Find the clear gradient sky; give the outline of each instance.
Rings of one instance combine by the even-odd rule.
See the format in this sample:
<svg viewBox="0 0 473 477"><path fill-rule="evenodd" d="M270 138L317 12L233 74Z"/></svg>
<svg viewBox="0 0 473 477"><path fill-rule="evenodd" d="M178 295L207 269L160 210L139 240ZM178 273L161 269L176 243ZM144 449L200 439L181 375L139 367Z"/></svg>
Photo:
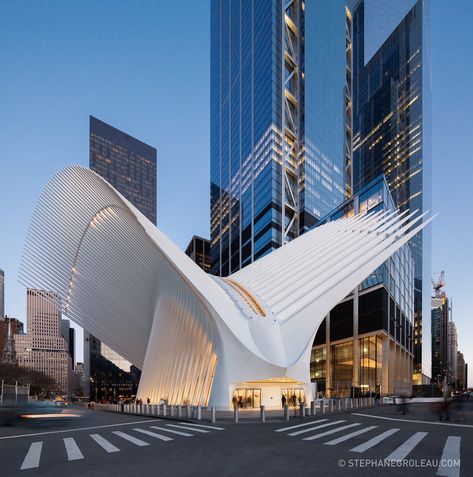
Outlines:
<svg viewBox="0 0 473 477"><path fill-rule="evenodd" d="M93 115L157 148L158 152L158 226L183 249L193 234L209 236L209 2L205 0L142 1L90 0L78 2L59 0L0 0L0 266L6 273L6 313L26 322L26 293L17 280L23 242L35 202L45 184L56 171L70 164L88 165L88 115ZM473 223L469 213L473 182L473 156L471 144L473 137L473 58L470 45L470 32L473 4L470 0L432 0L433 156L433 210L441 213L433 227L432 271L446 271L447 292L453 299L453 316L459 332L459 346L469 364L469 384L473 385L473 325L472 306L473 286ZM77 360L82 360L82 345L77 346Z"/></svg>

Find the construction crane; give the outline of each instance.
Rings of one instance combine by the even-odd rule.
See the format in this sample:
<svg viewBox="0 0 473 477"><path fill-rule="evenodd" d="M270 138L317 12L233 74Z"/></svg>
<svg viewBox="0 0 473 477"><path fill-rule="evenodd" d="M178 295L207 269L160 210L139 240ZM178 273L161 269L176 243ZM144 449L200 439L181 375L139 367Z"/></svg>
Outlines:
<svg viewBox="0 0 473 477"><path fill-rule="evenodd" d="M437 281L436 282L433 278L431 279L436 298L441 298L441 290L445 285L444 274L446 273L443 271L441 271L440 275Z"/></svg>

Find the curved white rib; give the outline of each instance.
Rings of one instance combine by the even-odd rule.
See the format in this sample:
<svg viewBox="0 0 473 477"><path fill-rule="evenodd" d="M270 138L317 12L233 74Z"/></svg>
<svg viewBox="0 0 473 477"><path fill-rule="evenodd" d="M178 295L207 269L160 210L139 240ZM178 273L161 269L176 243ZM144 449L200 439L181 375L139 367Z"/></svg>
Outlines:
<svg viewBox="0 0 473 477"><path fill-rule="evenodd" d="M325 315L345 296L431 220L422 221L425 214L384 212L338 220L317 228L225 279L208 276L111 186L99 176L88 169L74 166L59 172L45 188L34 211L27 236L19 278L26 286L56 291L62 299L63 312L120 354L143 370L138 397L156 402L164 398L173 404L213 404L227 408L231 401L230 389L235 383L287 376L309 384L309 357L313 338Z"/></svg>

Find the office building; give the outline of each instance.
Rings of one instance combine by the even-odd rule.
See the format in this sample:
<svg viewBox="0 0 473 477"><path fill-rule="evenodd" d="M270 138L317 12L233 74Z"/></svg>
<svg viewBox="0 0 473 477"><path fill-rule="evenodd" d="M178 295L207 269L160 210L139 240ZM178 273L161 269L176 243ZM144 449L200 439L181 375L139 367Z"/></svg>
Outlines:
<svg viewBox="0 0 473 477"><path fill-rule="evenodd" d="M447 325L447 382L451 387L455 387L457 379L458 338L456 325L453 321L449 321Z"/></svg>
<svg viewBox="0 0 473 477"><path fill-rule="evenodd" d="M257 408L261 405L281 408L281 393L288 388L298 389L301 401L307 405L314 398L310 378L311 340L326 315L360 283L367 279L407 242L433 219L422 222L422 215L406 226L396 212L358 215L333 220L310 231L228 277L218 277L205 273L164 234L108 183L88 169L72 166L58 173L45 187L33 214L23 257L22 279L27 282L39 280L43 287L56 289L67 302L66 315L112 346L122 357L144 368L136 398L156 404L163 400L172 405L201 405L229 409L233 400L245 393L247 403ZM393 332L401 343L407 342L409 296L401 286L398 292L401 302L398 310L392 300L388 302L396 311L392 314ZM389 273L409 276L409 260L395 258L394 270L388 269ZM39 274L34 264L38 258L47 267ZM84 230L80 223L89 224L85 233L93 236L94 240L83 240ZM68 233L56 234L57 227ZM366 206L372 198L368 190ZM396 364L403 361L401 352Z"/></svg>
<svg viewBox="0 0 473 477"><path fill-rule="evenodd" d="M457 370L456 374L457 378L456 389L461 391L467 388L466 379L466 365L463 353L459 351L457 351Z"/></svg>
<svg viewBox="0 0 473 477"><path fill-rule="evenodd" d="M74 369L75 359L75 329L70 326L70 321L62 318L61 323L61 335L66 342L69 354L71 357L73 369Z"/></svg>
<svg viewBox="0 0 473 477"><path fill-rule="evenodd" d="M431 299L431 315L432 351L432 381L435 385L443 383L448 371L448 356L447 352L448 346L448 324L450 317L450 302L444 290Z"/></svg>
<svg viewBox="0 0 473 477"><path fill-rule="evenodd" d="M4 289L4 281L5 283L4 271L0 269L0 318L3 318L5 315L4 296L5 298Z"/></svg>
<svg viewBox="0 0 473 477"><path fill-rule="evenodd" d="M210 241L201 237L194 235L188 245L184 253L189 256L196 264L206 272L209 272L210 268Z"/></svg>
<svg viewBox="0 0 473 477"><path fill-rule="evenodd" d="M321 323L315 338L310 363L311 380L317 384L317 391L322 395L340 397L354 397L371 394L410 394L412 389L412 362L415 339L413 327L414 288L413 261L409 245L404 245L390 259L372 273L334 308ZM340 218L395 210L388 186L382 174L320 221L321 225Z"/></svg>
<svg viewBox="0 0 473 477"><path fill-rule="evenodd" d="M227 276L296 237L310 228L351 193L351 14L342 2L315 0L310 2L273 0L249 2L242 8L239 2L211 0L211 107L210 111L211 199L211 274Z"/></svg>
<svg viewBox="0 0 473 477"><path fill-rule="evenodd" d="M57 392L62 395L68 395L70 390L72 370L72 361L68 351L67 344L61 334L61 311L60 298L56 293L33 289L27 289L27 334L14 334L16 354L18 365L27 368L44 373L54 380Z"/></svg>
<svg viewBox="0 0 473 477"><path fill-rule="evenodd" d="M157 219L157 153L156 149L90 115L89 150L89 167L112 185L127 199L155 224Z"/></svg>
<svg viewBox="0 0 473 477"><path fill-rule="evenodd" d="M157 218L157 153L156 149L90 115L89 160L89 165L91 169L102 177L114 187L155 225ZM86 379L85 388L85 394L94 399L108 399L110 387L106 384L111 380L114 385L114 389L121 384L131 391L130 385L136 381L136 373L130 376L130 369L131 363L118 354L109 346L85 330L84 335L84 359ZM89 383L94 389L89 389Z"/></svg>
<svg viewBox="0 0 473 477"><path fill-rule="evenodd" d="M353 189L355 194L381 173L385 174L395 204L401 211L408 210L431 211L431 157L430 10L430 0L401 0L394 2L386 0L360 0L353 9L353 150L352 171ZM424 384L430 382L431 373L430 286L430 269L431 255L430 230L425 230L410 242L414 260L415 282L414 326L417 339L414 346L414 384Z"/></svg>

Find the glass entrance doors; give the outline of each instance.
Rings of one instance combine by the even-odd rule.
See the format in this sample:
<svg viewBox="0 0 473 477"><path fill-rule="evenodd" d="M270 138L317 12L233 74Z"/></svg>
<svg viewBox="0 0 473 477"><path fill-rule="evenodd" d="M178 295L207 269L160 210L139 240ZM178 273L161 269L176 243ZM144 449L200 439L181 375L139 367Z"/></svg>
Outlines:
<svg viewBox="0 0 473 477"><path fill-rule="evenodd" d="M232 402L234 407L238 406L241 409L245 409L260 408L261 404L261 389L248 389L244 388L242 389L236 389L234 392Z"/></svg>
<svg viewBox="0 0 473 477"><path fill-rule="evenodd" d="M297 406L302 402L304 402L304 392L303 388L286 388L282 390L283 395L286 399L285 398L285 403L289 406Z"/></svg>

